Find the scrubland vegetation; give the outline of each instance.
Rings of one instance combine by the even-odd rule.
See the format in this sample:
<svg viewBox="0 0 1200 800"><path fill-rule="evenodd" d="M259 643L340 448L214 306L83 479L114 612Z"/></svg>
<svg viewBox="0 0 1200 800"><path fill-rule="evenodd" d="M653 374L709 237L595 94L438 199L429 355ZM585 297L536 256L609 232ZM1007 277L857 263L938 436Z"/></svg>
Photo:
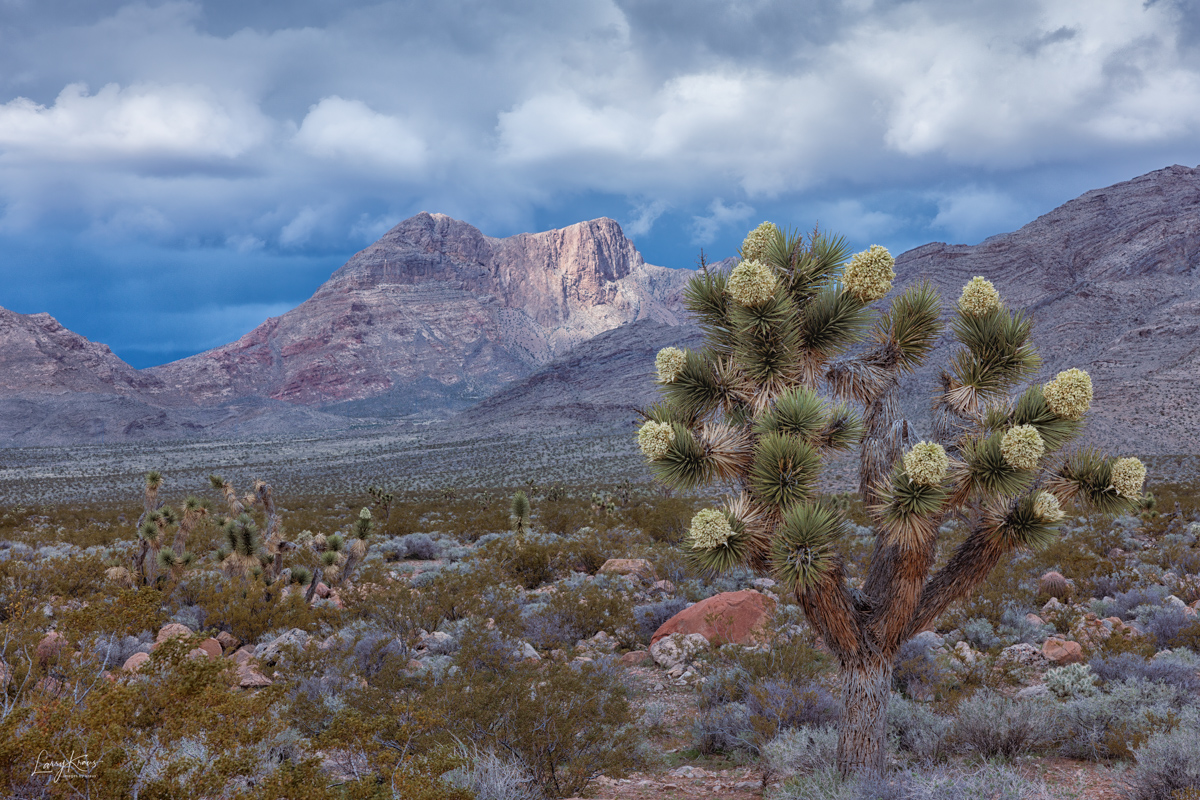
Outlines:
<svg viewBox="0 0 1200 800"><path fill-rule="evenodd" d="M627 483L568 485L537 479L484 489L378 490L302 495L273 488L274 524L260 487L230 481L232 493L205 479L163 482L147 518L147 499L0 507L0 787L12 797L511 798L566 797L682 797L700 790L715 796L789 798L1121 797L1178 800L1200 794L1200 623L1200 516L1193 484L1154 484L1138 515L1070 517L1049 547L1006 558L974 594L900 649L888 713L888 770L882 779L841 780L834 769L839 710L835 664L791 596L744 568L706 580L681 546L693 515L709 501ZM655 629L678 611L709 596L752 587L778 600L763 644L706 648L669 670L646 653ZM851 519L852 532L836 544L855 581L873 544L865 515L853 495L827 497ZM623 575L600 570L612 558L645 559L649 568ZM1079 644L1078 656L1048 662L1046 641ZM529 498L525 521L514 526L512 499L519 489ZM192 524L180 553L173 548L191 495ZM952 521L940 533L950 545L968 533ZM156 547L172 548L175 560L145 557Z"/></svg>

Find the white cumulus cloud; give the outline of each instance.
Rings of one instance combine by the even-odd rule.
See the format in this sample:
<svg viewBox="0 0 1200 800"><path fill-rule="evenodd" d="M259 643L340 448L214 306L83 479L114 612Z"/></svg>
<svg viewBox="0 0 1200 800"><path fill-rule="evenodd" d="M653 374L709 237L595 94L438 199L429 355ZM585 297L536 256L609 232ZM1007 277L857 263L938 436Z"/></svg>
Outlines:
<svg viewBox="0 0 1200 800"><path fill-rule="evenodd" d="M374 111L363 102L330 95L311 107L295 136L295 143L310 154L321 158L334 159L366 169L386 168L390 170L409 171L422 167L427 157L427 147L419 135L403 119Z"/></svg>
<svg viewBox="0 0 1200 800"><path fill-rule="evenodd" d="M25 97L17 97L0 106L0 152L6 161L35 160L82 162L166 157L203 160L236 158L265 140L271 125L254 105L236 99L219 100L205 87L108 84L92 95L84 83L73 83L64 88L49 108Z"/></svg>

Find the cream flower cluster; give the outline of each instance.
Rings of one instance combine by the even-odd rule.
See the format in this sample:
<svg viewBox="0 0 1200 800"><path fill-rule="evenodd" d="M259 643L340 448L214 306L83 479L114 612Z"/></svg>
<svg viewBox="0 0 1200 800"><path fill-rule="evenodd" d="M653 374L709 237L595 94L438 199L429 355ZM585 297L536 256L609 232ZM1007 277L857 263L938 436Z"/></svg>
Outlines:
<svg viewBox="0 0 1200 800"><path fill-rule="evenodd" d="M938 485L945 479L949 465L949 459L943 447L935 442L922 441L914 445L903 457L904 468L911 481L918 484L930 486Z"/></svg>
<svg viewBox="0 0 1200 800"><path fill-rule="evenodd" d="M778 227L768 221L764 221L746 236L741 246L741 257L746 260L753 260L766 262L766 254L770 243L775 237L778 231Z"/></svg>
<svg viewBox="0 0 1200 800"><path fill-rule="evenodd" d="M1014 469L1029 470L1034 468L1045 451L1045 447L1042 438L1035 427L1031 425L1018 425L1009 429L1004 435L1001 442L1001 452L1006 462Z"/></svg>
<svg viewBox="0 0 1200 800"><path fill-rule="evenodd" d="M1092 382L1088 373L1079 369L1073 368L1059 373L1054 379L1043 386L1043 394L1051 410L1057 415L1066 419L1080 420L1089 409L1093 396Z"/></svg>
<svg viewBox="0 0 1200 800"><path fill-rule="evenodd" d="M675 439L675 433L673 427L670 423L661 423L653 421L647 421L640 429L638 433L638 444L644 455L651 460L660 460L666 455Z"/></svg>
<svg viewBox="0 0 1200 800"><path fill-rule="evenodd" d="M864 303L872 302L885 296L891 291L892 283L895 278L894 265L895 261L887 249L878 245L873 245L868 249L853 256L843 271L843 280L848 290Z"/></svg>
<svg viewBox="0 0 1200 800"><path fill-rule="evenodd" d="M777 285L776 276L769 266L758 260L743 260L734 268L729 277L726 288L729 295L739 304L745 307L757 307L772 297Z"/></svg>
<svg viewBox="0 0 1200 800"><path fill-rule="evenodd" d="M690 535L692 542L692 549L701 550L709 550L725 545L734 532L724 512L712 509L703 509L693 517L691 524Z"/></svg>
<svg viewBox="0 0 1200 800"><path fill-rule="evenodd" d="M1112 465L1111 478L1112 484L1119 494L1130 499L1139 499L1146 476L1146 467L1140 460L1134 457L1117 458Z"/></svg>
<svg viewBox="0 0 1200 800"><path fill-rule="evenodd" d="M684 351L675 347L667 347L660 350L656 357L655 363L659 381L663 383L671 383L675 381L683 370L686 364L686 355Z"/></svg>
<svg viewBox="0 0 1200 800"><path fill-rule="evenodd" d="M986 314L1000 307L1000 295L992 283L981 276L975 276L963 287L959 302L959 308L965 313L977 316Z"/></svg>
<svg viewBox="0 0 1200 800"><path fill-rule="evenodd" d="M1056 496L1047 492L1040 492L1036 497L1034 501L1034 512L1041 519L1047 522L1057 522L1062 520L1065 515Z"/></svg>

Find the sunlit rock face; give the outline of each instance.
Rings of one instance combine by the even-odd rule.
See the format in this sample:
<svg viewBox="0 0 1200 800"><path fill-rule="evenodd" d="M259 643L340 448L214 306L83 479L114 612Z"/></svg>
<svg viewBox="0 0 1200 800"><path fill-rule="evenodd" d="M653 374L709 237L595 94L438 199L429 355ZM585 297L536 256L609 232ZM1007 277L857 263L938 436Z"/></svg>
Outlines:
<svg viewBox="0 0 1200 800"><path fill-rule="evenodd" d="M648 266L614 220L599 219L555 230L500 239L488 237L472 226L440 214L423 213L402 222L339 269L308 301L280 317L271 319L234 343L149 371L169 391L181 392L199 403L214 403L249 394L313 407L381 398L379 405L463 405L529 373L598 334L636 320L652 320L672 325L682 322L681 294L690 271Z"/></svg>

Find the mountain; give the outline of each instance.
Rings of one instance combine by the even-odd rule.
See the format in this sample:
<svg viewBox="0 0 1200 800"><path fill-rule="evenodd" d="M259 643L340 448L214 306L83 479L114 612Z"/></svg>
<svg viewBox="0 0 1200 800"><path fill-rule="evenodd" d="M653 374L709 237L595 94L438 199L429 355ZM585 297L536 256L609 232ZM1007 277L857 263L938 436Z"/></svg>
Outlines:
<svg viewBox="0 0 1200 800"><path fill-rule="evenodd" d="M633 408L654 400L653 355L661 346L701 346L680 299L690 271L648 266L614 221L599 219L557 230L498 239L444 215L419 213L349 260L306 302L224 347L160 367L136 371L106 348L68 331L47 314L22 315L0 309L0 442L11 444L288 433L354 427L419 413L428 419L459 412L445 427L497 436L620 430L634 418ZM1200 170L1174 166L1084 194L1021 228L972 246L930 243L897 257L897 289L927 278L940 289L947 313L970 277L983 274L995 283L1009 307L1029 311L1044 364L1040 380L1075 365L1091 372L1096 390L1088 440L1120 452L1163 454L1195 452L1200 430ZM923 369L907 381L901 404L920 432L928 431L928 399L951 348L944 338Z"/></svg>
<svg viewBox="0 0 1200 800"><path fill-rule="evenodd" d="M1034 319L1034 339L1044 360L1040 381L1072 366L1087 369L1094 379L1095 399L1085 441L1124 453L1169 454L1196 452L1200 427L1200 170L1174 166L1080 196L1013 232L994 236L975 246L930 243L897 257L897 289L928 278L942 294L946 323L964 284L977 274L991 279L1010 308L1026 310ZM653 355L663 345L702 346L694 327L657 329L639 324L608 333L459 415L464 424L517 432L560 429L571 424L608 426L635 418L630 408L654 401ZM945 335L922 369L903 383L902 411L927 436L931 425L929 402L953 345Z"/></svg>
<svg viewBox="0 0 1200 800"><path fill-rule="evenodd" d="M299 307L268 321L230 345L146 371L166 395L183 396L203 406L241 397L261 397L358 416L389 415L462 407L525 375L600 333L643 318L667 324L681 323L681 291L690 271L648 266L614 220L602 218L556 230L501 238L487 237L474 227L441 214L422 213L398 224L374 244L354 256Z"/></svg>
<svg viewBox="0 0 1200 800"><path fill-rule="evenodd" d="M1044 381L1070 366L1086 369L1094 379L1095 399L1089 421L1088 440L1129 453L1195 453L1200 436L1200 213L1200 169L1173 166L1082 195L1013 232L994 236L975 246L932 243L904 253L897 260L897 287L927 277L940 289L947 308L957 301L962 286L976 274L993 281L1009 308L1026 310L1034 319L1034 339L1045 362L1040 376ZM908 413L917 420L928 416L927 407L912 402L914 397L927 397L950 350L945 339L916 379L921 391L909 395Z"/></svg>
<svg viewBox="0 0 1200 800"><path fill-rule="evenodd" d="M454 417L451 424L462 430L485 429L499 435L554 432L563 433L575 429L632 430L631 424L637 417L636 410L657 400L655 357L660 348L670 346L698 349L703 347L702 335L694 326L670 326L651 320L640 320L600 334L525 378L516 382Z"/></svg>
<svg viewBox="0 0 1200 800"><path fill-rule="evenodd" d="M95 343L67 329L47 313L24 315L0 308L0 338L2 357L0 373L0 397L22 394L37 395L44 394L57 395L78 392L131 396L150 389L166 389L155 378L132 367L115 355L107 345Z"/></svg>

